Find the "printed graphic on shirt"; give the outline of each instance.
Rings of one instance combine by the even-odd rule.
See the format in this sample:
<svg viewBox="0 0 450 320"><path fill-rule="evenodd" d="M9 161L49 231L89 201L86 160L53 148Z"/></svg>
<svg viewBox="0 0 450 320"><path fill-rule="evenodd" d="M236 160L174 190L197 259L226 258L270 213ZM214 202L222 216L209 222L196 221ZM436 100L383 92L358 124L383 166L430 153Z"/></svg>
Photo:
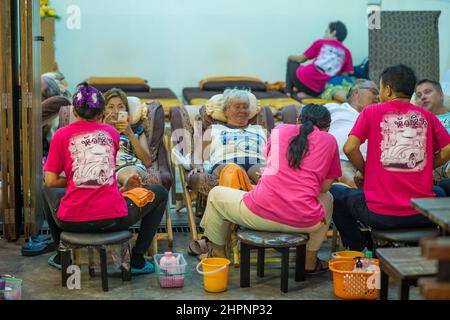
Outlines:
<svg viewBox="0 0 450 320"><path fill-rule="evenodd" d="M69 142L69 150L71 155L72 161L73 180L76 186L87 188L96 188L107 185L112 185L114 180L114 148L113 139L106 133L102 131L98 131L79 135L72 137Z"/></svg>
<svg viewBox="0 0 450 320"><path fill-rule="evenodd" d="M409 171L415 172L422 171L426 164L426 144L427 122L421 113L416 111L412 111L405 114L397 114L389 113L385 115L383 120L380 124L382 137L381 146L381 161L386 170L393 171Z"/></svg>
<svg viewBox="0 0 450 320"><path fill-rule="evenodd" d="M345 51L341 48L325 44L321 48L319 55L314 63L317 68L329 76L333 76L337 74L341 69L343 65L345 58Z"/></svg>
<svg viewBox="0 0 450 320"><path fill-rule="evenodd" d="M131 142L128 136L124 135L120 135L119 150L116 159L116 166L120 167L132 165L139 163L141 163L139 159L135 156L132 146Z"/></svg>
<svg viewBox="0 0 450 320"><path fill-rule="evenodd" d="M220 139L222 143L223 148L223 152L227 154L244 155L254 155L252 154L260 155L262 147L265 142L265 138L257 133L252 132L243 130L241 131L229 131L223 130L220 134Z"/></svg>

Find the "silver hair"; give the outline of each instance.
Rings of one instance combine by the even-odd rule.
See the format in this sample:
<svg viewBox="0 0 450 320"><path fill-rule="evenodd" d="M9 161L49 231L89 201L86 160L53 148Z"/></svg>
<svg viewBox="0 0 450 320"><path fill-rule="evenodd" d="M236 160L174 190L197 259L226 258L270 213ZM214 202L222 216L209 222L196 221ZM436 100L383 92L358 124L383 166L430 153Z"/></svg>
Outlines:
<svg viewBox="0 0 450 320"><path fill-rule="evenodd" d="M349 101L353 95L355 91L356 91L361 88L366 88L373 85L376 87L377 87L375 83L373 81L365 79L357 79L352 86L349 91L346 97L347 101Z"/></svg>
<svg viewBox="0 0 450 320"><path fill-rule="evenodd" d="M233 88L235 89L226 89L223 94L222 99L222 104L224 113L231 105L231 101L236 100L241 101L247 103L248 106L250 106L250 102L249 95L250 91L246 90L244 90Z"/></svg>
<svg viewBox="0 0 450 320"><path fill-rule="evenodd" d="M48 72L43 74L42 76L47 76L57 81L61 81L65 79L64 75L59 71L55 71L51 72Z"/></svg>
<svg viewBox="0 0 450 320"><path fill-rule="evenodd" d="M49 98L53 96L59 96L61 95L61 91L56 80L49 76L42 76L42 79L46 84L47 85L43 88L41 93L43 98L45 99Z"/></svg>

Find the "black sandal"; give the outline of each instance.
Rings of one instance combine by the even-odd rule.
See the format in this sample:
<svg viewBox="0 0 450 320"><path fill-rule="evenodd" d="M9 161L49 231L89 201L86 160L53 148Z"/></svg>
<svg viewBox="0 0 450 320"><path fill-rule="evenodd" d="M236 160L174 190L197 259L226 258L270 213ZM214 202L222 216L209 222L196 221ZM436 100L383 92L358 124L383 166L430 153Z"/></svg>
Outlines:
<svg viewBox="0 0 450 320"><path fill-rule="evenodd" d="M204 238L199 240L194 240L189 244L188 249L187 251L189 255L196 256L202 255L203 254L208 253L209 249L207 245L207 240Z"/></svg>
<svg viewBox="0 0 450 320"><path fill-rule="evenodd" d="M326 263L318 258L317 257L315 268L312 270L305 270L305 274L310 275L314 275L321 274L328 271L330 269L324 264Z"/></svg>

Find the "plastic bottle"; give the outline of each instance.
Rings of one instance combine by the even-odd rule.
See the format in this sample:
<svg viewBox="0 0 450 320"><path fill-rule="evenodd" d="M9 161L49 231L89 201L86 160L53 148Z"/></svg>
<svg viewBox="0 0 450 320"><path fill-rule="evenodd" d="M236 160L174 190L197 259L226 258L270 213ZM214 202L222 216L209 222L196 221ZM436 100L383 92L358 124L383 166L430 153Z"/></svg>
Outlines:
<svg viewBox="0 0 450 320"><path fill-rule="evenodd" d="M373 254L372 251L366 251L365 254L365 256L362 261L363 263L363 269L366 270L370 267L374 265L375 265L373 258Z"/></svg>
<svg viewBox="0 0 450 320"><path fill-rule="evenodd" d="M172 274L176 273L176 267L178 264L178 260L176 256L174 256L172 252L165 252L163 258L162 256L159 263L160 267L160 270L165 273Z"/></svg>

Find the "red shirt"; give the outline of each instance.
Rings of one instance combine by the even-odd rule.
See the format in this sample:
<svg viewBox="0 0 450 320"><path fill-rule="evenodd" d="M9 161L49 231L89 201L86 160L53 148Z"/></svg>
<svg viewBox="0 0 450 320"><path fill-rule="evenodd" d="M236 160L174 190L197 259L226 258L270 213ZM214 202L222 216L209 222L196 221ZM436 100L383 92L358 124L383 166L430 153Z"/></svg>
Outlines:
<svg viewBox="0 0 450 320"><path fill-rule="evenodd" d="M336 40L321 39L314 42L303 54L309 59L314 59L311 64L304 65L300 65L296 73L298 79L305 85L312 90L318 93L321 93L327 81L334 76L343 73L353 73L353 68L352 57L350 52L340 41Z"/></svg>
<svg viewBox="0 0 450 320"><path fill-rule="evenodd" d="M367 139L368 147L365 174L364 191L368 207L373 213L396 216L406 216L418 214L416 210L412 208L410 202L412 198L422 198L435 197L433 190L433 160L436 152L450 143L450 137L447 131L434 114L423 108L415 106L409 103L396 100L384 103L368 106L361 112L353 128L349 134L357 137L363 144Z"/></svg>
<svg viewBox="0 0 450 320"><path fill-rule="evenodd" d="M117 151L119 147L119 133L111 126L97 122L77 121L56 131L51 141L49 154L43 171L53 172L59 175L64 172L67 178L67 190L61 201L57 215L61 221L78 222L111 219L126 216L128 212L126 203L118 188L115 173L115 162Z"/></svg>

